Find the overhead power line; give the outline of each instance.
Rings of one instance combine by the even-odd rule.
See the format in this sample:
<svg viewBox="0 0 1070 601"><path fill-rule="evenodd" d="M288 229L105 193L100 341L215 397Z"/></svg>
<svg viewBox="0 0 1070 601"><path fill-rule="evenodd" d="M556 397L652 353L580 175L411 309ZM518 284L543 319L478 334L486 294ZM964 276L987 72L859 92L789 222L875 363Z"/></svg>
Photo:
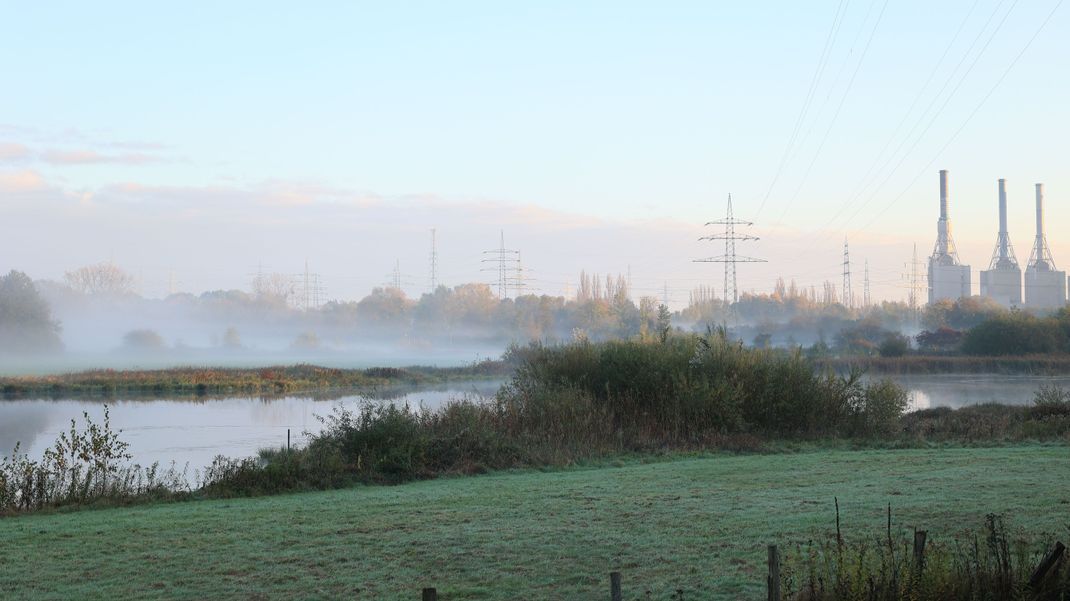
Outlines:
<svg viewBox="0 0 1070 601"><path fill-rule="evenodd" d="M819 83L822 77L843 18L850 3L849 0L840 0L835 12L832 24L827 36L816 68L811 80L809 88L780 162L755 215L755 219L760 216L775 186L783 172L794 149L795 142L807 115Z"/></svg>
<svg viewBox="0 0 1070 601"><path fill-rule="evenodd" d="M928 171L935 162L954 141L970 122L1004 81L1010 72L1028 50L1061 6L1065 0L1058 0L1055 5L1019 52L1003 72L995 83L983 97L963 122L933 157L915 176L905 188L889 203L861 228L866 229L889 209L897 203L914 185L921 176Z"/></svg>

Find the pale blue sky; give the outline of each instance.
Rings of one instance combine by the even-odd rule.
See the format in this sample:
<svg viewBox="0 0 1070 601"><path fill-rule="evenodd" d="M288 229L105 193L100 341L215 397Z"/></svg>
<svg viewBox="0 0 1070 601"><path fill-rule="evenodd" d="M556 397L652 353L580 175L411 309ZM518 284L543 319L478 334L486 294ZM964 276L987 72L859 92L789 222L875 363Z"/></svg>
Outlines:
<svg viewBox="0 0 1070 601"><path fill-rule="evenodd" d="M416 283L425 279L426 229L440 227L444 268L459 280L480 279L478 249L494 246L499 227L524 251L543 291L558 293L579 268L633 272L647 293L669 280L678 302L695 283L721 284L717 267L688 261L718 251L694 242L700 223L721 216L725 196L732 191L739 216L756 218L761 241L745 249L772 262L740 271L743 288L768 289L777 273L807 284L838 278L843 236L850 236L859 275L863 257L872 263L875 296L901 297L896 279L913 241L926 256L935 233L937 169L952 170L952 213L963 259L982 269L995 241L995 181L1010 180L1012 241L1025 262L1032 237L1032 183L1047 183L1049 232L1056 260L1070 267L1070 239L1065 245L1056 230L1070 215L1066 161L1070 9L1059 8L1015 66L1007 70L1060 0L971 0L940 2L830 0L813 2L626 2L184 3L166 7L141 3L7 3L0 30L0 209L8 214L0 233L0 268L22 267L38 277L55 277L78 263L110 257L146 274L146 293L157 293L172 270L188 289L241 286L257 261L291 272L308 259L326 273L334 296L354 296L381 282L397 257ZM763 208L838 13L843 15L794 147ZM78 250L33 246L55 231L78 243ZM183 248L187 235L223 229L194 253ZM241 196L240 214L221 206ZM342 228L332 246L323 242L332 228ZM369 225L377 237L355 235Z"/></svg>

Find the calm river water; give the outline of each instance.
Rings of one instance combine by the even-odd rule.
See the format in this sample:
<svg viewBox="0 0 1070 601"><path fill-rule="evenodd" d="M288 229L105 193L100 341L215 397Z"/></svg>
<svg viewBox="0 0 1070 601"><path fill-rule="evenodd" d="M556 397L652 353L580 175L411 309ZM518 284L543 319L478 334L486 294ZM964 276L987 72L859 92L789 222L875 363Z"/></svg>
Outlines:
<svg viewBox="0 0 1070 601"><path fill-rule="evenodd" d="M123 431L122 439L128 442L135 461L143 465L159 462L168 466L173 460L180 466L187 464L191 472L209 464L217 454L232 457L254 456L259 448L285 445L288 428L295 444L302 444L304 431L317 432L322 425L315 417L329 415L335 406L354 407L369 397L355 394L331 399L300 397L262 398L239 397L210 400L174 399L109 400L112 427ZM902 376L894 378L910 391L912 408L944 406L956 407L987 402L1026 404L1032 402L1033 394L1042 384L1057 384L1070 389L1070 376L1053 377L957 374L953 375ZM9 454L17 441L21 441L23 450L36 459L71 422L87 411L94 420L102 419L105 400L0 400L0 454ZM379 399L434 408L453 398L486 399L496 393L501 381L460 383L420 389L395 389L374 396Z"/></svg>
<svg viewBox="0 0 1070 601"><path fill-rule="evenodd" d="M71 419L77 419L81 427L83 411L95 421L102 421L105 403L109 410L112 428L122 430L121 439L129 443L133 461L145 466L157 461L165 467L176 461L179 468L188 463L190 473L211 463L216 455L235 457L255 456L259 448L285 446L288 428L295 445L304 444L303 432L318 432L322 426L316 417L329 415L336 406L353 408L370 399L434 408L451 399L464 398L479 400L492 397L501 385L500 381L482 381L421 388L395 388L368 396L356 394L328 399L309 397L235 397L223 399L52 400L48 399L0 400L0 454L9 455L17 441L21 443L21 452L27 452L31 458L39 458L44 450L53 444L61 431L69 428Z"/></svg>

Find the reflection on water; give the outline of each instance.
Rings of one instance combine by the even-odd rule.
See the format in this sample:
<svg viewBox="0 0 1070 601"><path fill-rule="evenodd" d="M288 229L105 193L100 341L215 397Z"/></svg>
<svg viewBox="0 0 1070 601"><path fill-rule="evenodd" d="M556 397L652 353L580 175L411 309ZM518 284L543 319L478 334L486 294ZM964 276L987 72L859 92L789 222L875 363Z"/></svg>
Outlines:
<svg viewBox="0 0 1070 601"><path fill-rule="evenodd" d="M285 445L288 428L294 443L302 444L304 432L319 432L321 425L316 416L326 416L337 406L354 408L367 399L385 399L414 407L435 408L452 399L464 398L479 401L493 396L502 382L486 381L458 383L428 388L390 388L371 393L309 397L284 397L274 398L240 397L212 400L189 399L103 400L0 400L0 454L9 454L17 442L21 442L21 451L36 459L55 441L60 432L70 428L70 419L77 419L81 428L83 411L97 422L102 421L105 403L109 408L113 429L122 430L121 440L129 443L133 461L147 466L155 461L167 466L174 460L180 467L187 463L191 471L205 467L218 455L233 457L253 456L260 448Z"/></svg>
<svg viewBox="0 0 1070 601"><path fill-rule="evenodd" d="M908 390L911 398L911 409L919 409L944 406L953 408L984 403L995 403L1017 405L1029 404L1033 402L1034 394L1042 385L1057 385L1070 389L1070 376L999 375L995 374L942 374L938 375L893 376L890 377Z"/></svg>
<svg viewBox="0 0 1070 601"><path fill-rule="evenodd" d="M243 457L255 455L259 448L285 445L287 428L291 431L294 442L301 445L304 432L318 432L321 426L316 417L328 415L336 405L353 408L368 398L388 399L393 402L435 408L456 397L482 400L493 396L502 382L489 381L448 384L429 388L390 388L373 393L349 394L328 393L305 397L200 399L92 400L0 400L0 454L8 454L18 440L22 442L22 451L36 459L74 419L86 412L96 421L102 420L105 402L110 408L113 429L121 429L136 462L146 466L153 462L187 464L192 472L209 464L215 456ZM1043 384L1070 387L1070 377L1010 376L983 374L957 374L953 375L899 376L893 378L909 391L913 409L940 406L958 407L981 403L1027 404L1032 402L1034 392Z"/></svg>

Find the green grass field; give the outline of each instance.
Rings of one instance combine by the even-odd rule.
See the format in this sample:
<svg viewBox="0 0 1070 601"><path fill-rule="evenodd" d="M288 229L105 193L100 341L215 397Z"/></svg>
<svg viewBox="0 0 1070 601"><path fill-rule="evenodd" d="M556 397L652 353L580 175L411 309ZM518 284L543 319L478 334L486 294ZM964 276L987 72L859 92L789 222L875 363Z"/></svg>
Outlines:
<svg viewBox="0 0 1070 601"><path fill-rule="evenodd" d="M1004 512L1010 524L1047 541L1065 534L1070 514L1070 451L1066 446L1020 446L999 448L883 451L818 451L793 454L733 456L723 455L547 472L530 471L428 481L394 487L373 487L250 499L191 502L0 518L0 598L37 599L185 598L286 599L296 598L419 599L421 586L437 586L441 599L573 599L608 598L608 571L623 571L626 599L667 599L681 588L688 599L753 599L763 597L765 545L803 543L834 530L833 496L839 496L844 533L850 539L883 535L886 505L892 503L895 528L926 528L934 540L981 526L986 512Z"/></svg>

